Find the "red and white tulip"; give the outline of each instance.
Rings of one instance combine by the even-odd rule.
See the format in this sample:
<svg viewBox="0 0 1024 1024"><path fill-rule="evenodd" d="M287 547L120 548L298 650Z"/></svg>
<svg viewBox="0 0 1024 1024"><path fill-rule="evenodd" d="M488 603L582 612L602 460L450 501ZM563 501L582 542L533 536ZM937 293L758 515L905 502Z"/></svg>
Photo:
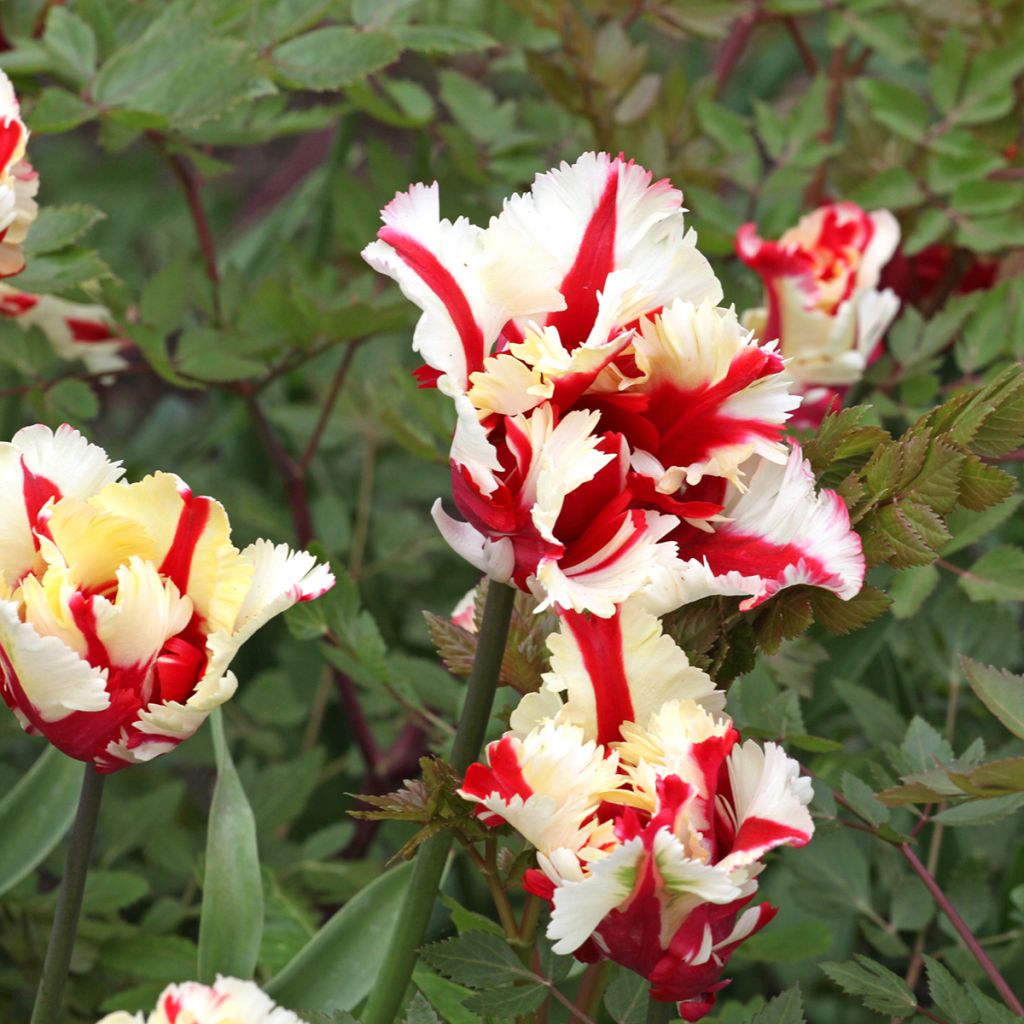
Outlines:
<svg viewBox="0 0 1024 1024"><path fill-rule="evenodd" d="M6 75L0 70L0 277L12 276L24 269L24 259L21 247L38 212L34 197L38 191L38 175L25 157L29 132L20 115L20 106L12 84Z"/></svg>
<svg viewBox="0 0 1024 1024"><path fill-rule="evenodd" d="M744 225L737 234L736 249L741 259L760 274L765 288L765 308L747 311L743 321L765 340L778 339L787 368L806 396L806 405L797 420L812 425L841 394L842 390L859 381L883 336L899 309L899 299L890 289L878 290L881 272L895 252L900 236L899 224L886 209L868 213L850 201L825 205L805 216L775 242L760 239L752 222Z"/></svg>
<svg viewBox="0 0 1024 1024"><path fill-rule="evenodd" d="M159 996L154 1010L148 1014L119 1011L106 1016L97 1024L305 1024L296 1014L278 1006L253 982L229 977L218 976L214 984L209 986L196 982L169 985Z"/></svg>
<svg viewBox="0 0 1024 1024"><path fill-rule="evenodd" d="M19 431L11 442L0 444L0 694L28 732L42 734L69 756L94 763L100 772L111 772L169 751L197 730L211 710L231 697L238 683L227 668L238 649L261 625L295 603L317 597L333 585L333 576L309 554L261 540L240 551L231 544L229 520L222 506L211 498L195 496L176 475L158 472L132 485L121 481L122 467L66 424L55 432L38 424Z"/></svg>
<svg viewBox="0 0 1024 1024"><path fill-rule="evenodd" d="M100 305L71 302L52 295L35 295L0 284L0 315L13 319L22 328L36 327L45 335L56 355L65 360L81 360L90 373L101 374L119 371L129 365L124 354L133 347L133 342L118 335L109 310Z"/></svg>
<svg viewBox="0 0 1024 1024"><path fill-rule="evenodd" d="M803 846L814 833L807 807L812 795L809 779L800 777L798 765L774 744L742 743L731 722L688 699L668 700L644 725L625 721L618 724L622 740L602 749L619 771L618 785L578 797L565 783L572 766L586 756L593 777L592 742L586 742L580 729L546 720L522 741L506 738L488 748L489 765L472 765L461 795L480 804L478 812L487 824L507 822L521 831L523 796L546 809L540 826L532 819L523 835L537 847L539 869L528 870L524 886L551 902L552 910L547 932L556 953L571 953L587 963L609 958L648 978L653 998L675 1002L685 1020L698 1020L711 1010L732 950L769 921L776 911L767 902L751 906L765 853L781 845ZM558 736L561 744L557 773L562 782L537 795L520 781L530 760L520 757L502 761L512 749L524 751L541 736ZM565 814L576 829L556 832L543 826ZM589 807L591 816L579 822L579 814Z"/></svg>

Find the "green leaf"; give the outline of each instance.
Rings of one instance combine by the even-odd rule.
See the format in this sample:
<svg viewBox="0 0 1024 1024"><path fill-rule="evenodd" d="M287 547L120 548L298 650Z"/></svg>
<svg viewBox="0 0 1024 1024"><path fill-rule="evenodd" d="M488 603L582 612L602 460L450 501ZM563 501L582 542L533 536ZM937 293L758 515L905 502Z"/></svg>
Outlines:
<svg viewBox="0 0 1024 1024"><path fill-rule="evenodd" d="M978 697L1006 728L1020 738L1024 739L1024 676L1015 675L1006 671L983 664L961 655L961 664L968 682Z"/></svg>
<svg viewBox="0 0 1024 1024"><path fill-rule="evenodd" d="M441 899L443 903L450 911L452 920L460 934L468 932L482 932L491 934L503 939L505 934L498 923L483 915L469 910L449 896L442 894Z"/></svg>
<svg viewBox="0 0 1024 1024"><path fill-rule="evenodd" d="M145 979L165 984L194 976L196 960L196 945L189 939L175 935L151 935L141 932L103 942L96 965L116 970L134 978Z"/></svg>
<svg viewBox="0 0 1024 1024"><path fill-rule="evenodd" d="M924 195L920 185L906 167L899 165L884 170L872 176L855 187L850 194L851 199L867 209L881 208L898 209L917 205L922 199ZM908 310L913 307L905 307L904 316Z"/></svg>
<svg viewBox="0 0 1024 1024"><path fill-rule="evenodd" d="M43 134L68 131L96 117L96 110L92 105L74 94L58 87L45 87L29 112L27 121L32 133Z"/></svg>
<svg viewBox="0 0 1024 1024"><path fill-rule="evenodd" d="M973 601L1024 601L1024 549L1004 544L987 552L973 564L967 574L959 577L958 582Z"/></svg>
<svg viewBox="0 0 1024 1024"><path fill-rule="evenodd" d="M57 417L70 421L95 419L99 415L100 409L99 399L92 387L86 381L70 378L59 381L46 391L46 399L52 413Z"/></svg>
<svg viewBox="0 0 1024 1024"><path fill-rule="evenodd" d="M531 1013L543 1002L548 992L548 986L534 983L527 985L504 986L485 990L474 995L465 1001L466 1008L483 1016L504 1019L515 1018Z"/></svg>
<svg viewBox="0 0 1024 1024"><path fill-rule="evenodd" d="M1024 48L1017 43L1001 47L988 47L976 57L969 70L964 83L962 98L950 115L959 122L969 124L986 122L1002 116L1012 108L1013 100L1012 85L1015 79L1024 69Z"/></svg>
<svg viewBox="0 0 1024 1024"><path fill-rule="evenodd" d="M877 79L862 79L856 85L867 101L875 119L901 136L914 141L921 140L928 126L929 118L926 104L919 94L902 85Z"/></svg>
<svg viewBox="0 0 1024 1024"><path fill-rule="evenodd" d="M890 813L888 808L878 801L871 787L858 777L848 772L844 772L841 781L841 787L843 795L855 813L860 817L876 827L886 823L890 818Z"/></svg>
<svg viewBox="0 0 1024 1024"><path fill-rule="evenodd" d="M71 244L106 216L100 209L84 204L73 204L64 206L45 206L41 209L25 243L26 255L33 256L51 252Z"/></svg>
<svg viewBox="0 0 1024 1024"><path fill-rule="evenodd" d="M290 87L320 90L338 89L361 79L393 62L400 55L401 46L391 33L373 29L360 31L350 27L334 25L318 29L295 38L275 48L271 59L281 81Z"/></svg>
<svg viewBox="0 0 1024 1024"><path fill-rule="evenodd" d="M805 1024L801 993L798 983L771 1000L765 1007L750 1018L750 1024Z"/></svg>
<svg viewBox="0 0 1024 1024"><path fill-rule="evenodd" d="M940 573L932 564L908 569L898 573L893 582L890 592L893 600L892 613L897 619L908 619L916 615L925 601L934 590L939 581Z"/></svg>
<svg viewBox="0 0 1024 1024"><path fill-rule="evenodd" d="M210 328L195 328L183 332L178 345L176 363L181 372L200 380L216 382L230 381L248 378L261 374L265 366L259 361L229 350L230 338L221 332Z"/></svg>
<svg viewBox="0 0 1024 1024"><path fill-rule="evenodd" d="M832 945L834 938L831 928L823 922L812 919L807 919L791 924L780 924L774 921L771 929L753 936L744 942L734 955L741 960L752 960L763 963L791 963L816 959L825 953Z"/></svg>
<svg viewBox="0 0 1024 1024"><path fill-rule="evenodd" d="M36 257L17 278L17 284L20 289L36 293L62 293L86 282L110 276L110 269L95 251L70 246L55 252Z"/></svg>
<svg viewBox="0 0 1024 1024"><path fill-rule="evenodd" d="M533 973L527 969L512 950L505 939L485 933L473 933L433 944L424 948L421 953L426 962L450 979L468 987L481 989L510 984L519 980L533 978Z"/></svg>
<svg viewBox="0 0 1024 1024"><path fill-rule="evenodd" d="M951 223L946 211L934 206L927 206L923 210L915 223L904 239L903 248L908 255L913 255L942 238L949 230Z"/></svg>
<svg viewBox="0 0 1024 1024"><path fill-rule="evenodd" d="M364 999L373 987L393 931L397 925L412 864L405 862L384 873L336 912L286 967L271 979L264 988L278 1003L299 1009L351 1009ZM338 970L339 964L345 964L345 970Z"/></svg>
<svg viewBox="0 0 1024 1024"><path fill-rule="evenodd" d="M612 975L604 994L604 1007L617 1024L644 1024L647 1012L649 983L641 975L617 964L611 964Z"/></svg>
<svg viewBox="0 0 1024 1024"><path fill-rule="evenodd" d="M435 1010L421 992L417 992L409 1004L403 1024L442 1024Z"/></svg>
<svg viewBox="0 0 1024 1024"><path fill-rule="evenodd" d="M414 970L413 979L414 984L429 1000L432 1006L436 1007L445 1024L479 1024L480 1017L465 1008L464 1001L472 995L472 990L456 984L430 970L420 962Z"/></svg>
<svg viewBox="0 0 1024 1024"><path fill-rule="evenodd" d="M217 778L209 813L198 949L198 975L201 982L210 983L220 974L246 979L253 976L260 950L264 916L262 882L254 816L236 770L225 738L221 710L216 708L210 718L217 768Z"/></svg>
<svg viewBox="0 0 1024 1024"><path fill-rule="evenodd" d="M469 27L454 25L395 25L389 31L404 48L436 56L443 56L477 51L497 46L497 41L486 33Z"/></svg>
<svg viewBox="0 0 1024 1024"><path fill-rule="evenodd" d="M823 972L847 994L857 997L867 1008L879 1013L897 1015L904 1017L910 1016L917 1004L916 999L904 981L884 966L864 956L855 955L853 963L828 962L821 965Z"/></svg>
<svg viewBox="0 0 1024 1024"><path fill-rule="evenodd" d="M945 32L938 58L930 67L929 74L932 95L940 111L947 113L952 109L959 95L967 58L967 47L962 33L957 27L948 27Z"/></svg>
<svg viewBox="0 0 1024 1024"><path fill-rule="evenodd" d="M952 1020L966 1024L981 1024L979 1016L965 989L944 966L926 954L923 958L925 963L929 992L933 1001L940 1011L949 1015Z"/></svg>
<svg viewBox="0 0 1024 1024"><path fill-rule="evenodd" d="M821 589L814 590L810 596L811 604L815 619L828 631L835 634L845 634L862 628L875 620L889 608L892 599L887 594L870 585L865 585L857 595L845 601L832 593Z"/></svg>
<svg viewBox="0 0 1024 1024"><path fill-rule="evenodd" d="M924 772L941 765L947 764L953 760L953 751L947 740L932 726L920 716L914 716L901 743L900 749L907 772Z"/></svg>
<svg viewBox="0 0 1024 1024"><path fill-rule="evenodd" d="M95 35L90 25L63 6L55 6L50 9L43 38L43 44L55 59L54 72L57 76L79 84L85 84L92 78L96 71L97 44Z"/></svg>
<svg viewBox="0 0 1024 1024"><path fill-rule="evenodd" d="M24 878L53 850L70 827L75 815L82 778L82 764L69 758L53 747L47 747L33 765L0 800L0 833L4 838L0 846L0 894L11 888Z"/></svg>
<svg viewBox="0 0 1024 1024"><path fill-rule="evenodd" d="M961 475L959 501L965 508L977 511L985 510L1004 501L1016 489L1017 481L1013 476L998 467L983 462L977 457L972 455L965 460ZM943 553L953 550L948 544ZM998 523L1004 516L992 521ZM977 539L984 534L979 534L973 539ZM961 533L955 532L958 539Z"/></svg>
<svg viewBox="0 0 1024 1024"><path fill-rule="evenodd" d="M1024 805L1024 793L1017 793L998 797L972 800L944 810L933 816L932 820L943 825L956 826L985 826L993 824L1013 814Z"/></svg>

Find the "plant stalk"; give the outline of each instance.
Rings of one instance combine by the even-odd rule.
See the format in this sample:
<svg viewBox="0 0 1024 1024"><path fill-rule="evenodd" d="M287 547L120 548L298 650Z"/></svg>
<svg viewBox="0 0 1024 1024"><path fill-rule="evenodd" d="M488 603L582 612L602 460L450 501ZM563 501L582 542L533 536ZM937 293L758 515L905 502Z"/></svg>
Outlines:
<svg viewBox="0 0 1024 1024"><path fill-rule="evenodd" d="M362 1017L362 1024L392 1024L397 1018L417 959L417 951L423 940L453 837L449 829L436 834L421 845L386 956ZM462 775L478 754L486 732L505 648L516 591L512 587L490 581L472 671L469 679L465 701L451 751L450 763Z"/></svg>
<svg viewBox="0 0 1024 1024"><path fill-rule="evenodd" d="M53 926L30 1024L58 1024L63 994L74 944L103 789L104 776L98 773L92 764L86 764L76 817L72 828Z"/></svg>

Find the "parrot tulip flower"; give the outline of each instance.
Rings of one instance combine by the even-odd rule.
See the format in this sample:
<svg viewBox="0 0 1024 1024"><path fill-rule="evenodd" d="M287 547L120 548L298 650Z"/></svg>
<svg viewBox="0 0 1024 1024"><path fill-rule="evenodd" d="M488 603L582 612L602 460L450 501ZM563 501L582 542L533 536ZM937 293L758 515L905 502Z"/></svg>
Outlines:
<svg viewBox="0 0 1024 1024"><path fill-rule="evenodd" d="M211 498L195 496L178 476L158 472L132 485L121 481L122 469L73 428L36 425L22 430L0 448L0 693L28 732L42 734L67 755L94 764L99 772L111 772L169 751L196 731L211 711L230 697L238 684L227 668L238 649L260 626L296 602L315 598L333 586L333 576L309 554L261 540L240 551L231 544L229 520L222 506Z"/></svg>
<svg viewBox="0 0 1024 1024"><path fill-rule="evenodd" d="M255 983L228 977L218 976L214 984L209 986L194 982L168 985L159 996L155 1009L149 1014L120 1011L105 1016L98 1024L305 1024L295 1013L277 1006Z"/></svg>
<svg viewBox="0 0 1024 1024"><path fill-rule="evenodd" d="M752 904L765 854L780 845L806 845L815 830L807 808L812 795L810 782L776 744L744 743L723 710L724 697L636 602L630 602L612 619L566 615L560 632L548 640L553 658L541 692L525 696L511 718L512 731L487 747L486 762L470 766L460 792L486 826L510 825L536 848L538 867L527 870L523 885L553 906L547 932L556 953L571 953L587 963L609 958L647 977L655 999L676 1002L683 1018L694 1022L711 1010L732 950L771 920L776 910L767 903Z"/></svg>
<svg viewBox="0 0 1024 1024"><path fill-rule="evenodd" d="M899 224L886 209L868 213L850 201L823 206L804 217L775 242L760 239L753 223L743 224L736 236L736 250L741 259L761 276L765 288L766 308L749 310L743 322L765 340L778 340L789 371L806 396L798 421L803 425L816 425L832 403L842 396L846 388L860 380L881 339L899 309L899 300L892 290L877 290L882 271L893 255L900 239Z"/></svg>
<svg viewBox="0 0 1024 1024"><path fill-rule="evenodd" d="M26 148L29 132L20 116L20 107L12 84L6 75L0 70L0 277L12 276L24 269L24 261L21 247L38 212L34 197L38 191L38 175L25 157Z"/></svg>

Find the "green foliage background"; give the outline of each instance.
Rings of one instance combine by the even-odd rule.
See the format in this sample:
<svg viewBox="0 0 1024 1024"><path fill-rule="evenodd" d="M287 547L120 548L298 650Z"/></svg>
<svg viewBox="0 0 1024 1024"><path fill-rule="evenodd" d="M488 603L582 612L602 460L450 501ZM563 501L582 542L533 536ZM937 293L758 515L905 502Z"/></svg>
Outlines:
<svg viewBox="0 0 1024 1024"><path fill-rule="evenodd" d="M937 241L953 246L957 274L979 255L1001 261L997 287L905 310L857 397L894 436L944 398L991 381L1024 353L1024 169L1019 156L1024 75L1024 9L1018 2L841 0L733 3L639 0L73 0L49 10L45 0L5 0L0 19L11 48L0 59L19 90L43 187L20 288L107 303L139 350L129 370L103 382L53 355L42 335L0 322L0 435L36 419L77 424L138 476L167 468L227 505L239 546L261 535L319 545L342 577L332 596L265 631L239 659L240 692L222 713L227 745L216 761L209 728L168 757L110 780L68 997L70 1024L91 1024L103 1011L149 1007L162 985L208 973L214 931L198 929L202 904L245 921L259 978L288 1006L326 1012L355 1009L371 982L406 874L383 869L415 831L407 822L353 822L351 793L383 793L419 772L418 757L448 743L463 685L439 665L420 609L444 616L476 579L437 536L426 510L447 488L448 405L411 379L413 307L359 260L388 198L412 181L440 180L444 213L484 221L539 171L592 147L623 152L682 187L701 242L738 309L758 303L759 283L731 254L735 228L751 218L772 238L827 196L895 210L908 256ZM972 690L959 655L1020 673L1024 535L1016 493L985 511L953 510L946 531L871 580L894 596L891 610L860 631L836 637L816 626L756 661L736 660L729 710L749 734L787 738L819 779L819 834L807 849L778 855L764 876L765 895L783 907L773 925L735 955L717 1023L801 1020L825 1023L910 1018L918 1002L951 1023L1004 1019L964 983L988 984L893 845L836 824L835 788L869 824L898 836L916 824L912 798L934 805L917 847L1008 980L1024 976L1024 780L1018 764L1005 779L971 776L978 763L1021 757L1023 688L977 669ZM79 774L73 765L44 751L7 716L0 725L0 1018L26 1020L45 946ZM506 1000L514 974L485 980L440 945L418 970L409 1021L507 1019L532 1007ZM450 870L432 938L473 931L475 946L497 943L484 881L461 859ZM207 839L207 817L220 763L219 807L238 802L238 781L252 808L260 862L248 874ZM538 628L523 616L507 681L527 687L543 663ZM611 975L600 1021L639 1021L645 1005L626 974ZM580 969L543 957L539 980L573 994ZM212 241L200 248L188 198L205 209ZM920 775L918 790L879 801L873 794ZM998 451L987 460L1019 476L1019 451ZM842 455L819 445L822 466L843 470ZM899 981L923 952L929 970ZM232 879L236 893L204 886L214 877Z"/></svg>

